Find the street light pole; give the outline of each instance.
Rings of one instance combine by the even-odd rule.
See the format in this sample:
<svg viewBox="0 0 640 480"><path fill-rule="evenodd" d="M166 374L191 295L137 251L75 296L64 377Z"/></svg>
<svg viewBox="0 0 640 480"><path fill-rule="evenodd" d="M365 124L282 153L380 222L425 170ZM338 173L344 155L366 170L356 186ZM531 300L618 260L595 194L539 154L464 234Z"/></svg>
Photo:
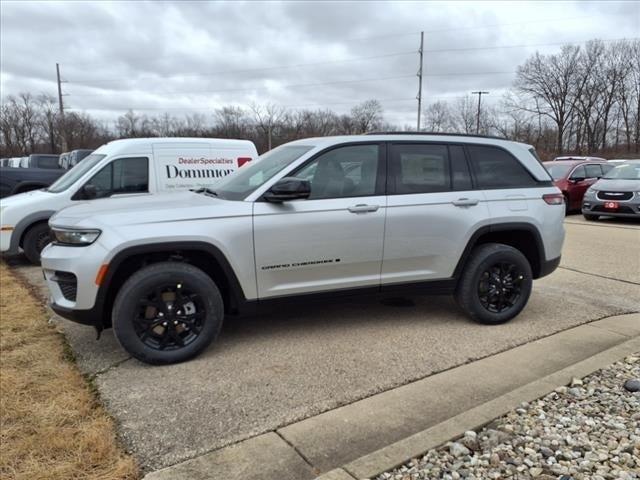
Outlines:
<svg viewBox="0 0 640 480"><path fill-rule="evenodd" d="M476 135L477 134L479 134L480 122L481 102L481 98L483 94L485 95L491 93L487 91L476 91L470 93L478 95L477 117Z"/></svg>

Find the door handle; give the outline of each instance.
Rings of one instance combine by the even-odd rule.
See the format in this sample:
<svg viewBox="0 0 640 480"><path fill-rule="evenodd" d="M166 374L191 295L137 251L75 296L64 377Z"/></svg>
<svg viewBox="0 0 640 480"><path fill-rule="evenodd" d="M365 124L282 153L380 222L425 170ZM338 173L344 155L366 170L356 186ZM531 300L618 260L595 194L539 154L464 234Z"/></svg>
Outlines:
<svg viewBox="0 0 640 480"><path fill-rule="evenodd" d="M480 200L476 199L461 198L459 199L454 201L451 203L455 206L463 207L466 206L474 206L478 204Z"/></svg>
<svg viewBox="0 0 640 480"><path fill-rule="evenodd" d="M378 210L380 206L376 205L373 205L359 204L357 205L348 207L348 210L352 213L359 213L374 212Z"/></svg>

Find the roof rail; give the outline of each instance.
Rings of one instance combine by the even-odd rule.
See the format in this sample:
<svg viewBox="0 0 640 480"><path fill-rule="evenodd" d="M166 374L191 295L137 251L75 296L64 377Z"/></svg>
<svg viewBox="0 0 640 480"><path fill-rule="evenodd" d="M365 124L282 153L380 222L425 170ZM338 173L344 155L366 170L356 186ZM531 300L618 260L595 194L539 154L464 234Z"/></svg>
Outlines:
<svg viewBox="0 0 640 480"><path fill-rule="evenodd" d="M502 137L486 135L473 134L457 133L428 132L422 131L381 131L377 132L375 131L373 132L368 132L364 135L422 135L445 136L454 136L472 137L493 139L502 140L509 140L508 138Z"/></svg>

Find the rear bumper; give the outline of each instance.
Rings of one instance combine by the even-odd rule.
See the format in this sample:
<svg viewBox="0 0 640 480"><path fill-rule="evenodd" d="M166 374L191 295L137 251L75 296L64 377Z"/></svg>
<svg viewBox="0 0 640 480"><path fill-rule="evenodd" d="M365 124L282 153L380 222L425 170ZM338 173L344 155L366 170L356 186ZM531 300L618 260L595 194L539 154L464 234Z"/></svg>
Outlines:
<svg viewBox="0 0 640 480"><path fill-rule="evenodd" d="M541 266L540 271L540 275L536 278L541 278L550 274L557 269L559 265L561 260L561 256L556 257L558 258L544 261Z"/></svg>
<svg viewBox="0 0 640 480"><path fill-rule="evenodd" d="M637 196L630 201L626 201L618 202L620 207L616 210L608 209L604 208L606 202L592 196L583 200L581 212L585 215L591 215L608 216L626 218L640 218L640 201L637 200Z"/></svg>

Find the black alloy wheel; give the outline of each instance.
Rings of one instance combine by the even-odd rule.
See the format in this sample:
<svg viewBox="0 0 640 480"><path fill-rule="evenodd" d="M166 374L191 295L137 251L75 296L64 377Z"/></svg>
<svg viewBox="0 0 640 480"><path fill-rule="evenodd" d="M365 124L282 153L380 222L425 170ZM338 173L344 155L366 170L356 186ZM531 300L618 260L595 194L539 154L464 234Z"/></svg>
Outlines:
<svg viewBox="0 0 640 480"><path fill-rule="evenodd" d="M522 293L522 284L524 279L524 275L514 263L504 262L500 262L490 267L481 274L478 284L478 293L480 302L484 308L493 313L502 313L514 307L518 302Z"/></svg>
<svg viewBox="0 0 640 480"><path fill-rule="evenodd" d="M139 338L147 347L157 350L175 350L189 345L200 335L206 315L206 309L205 304L200 296L183 285L183 281L177 281L170 284L159 285L140 299L137 314L133 321L135 331Z"/></svg>

